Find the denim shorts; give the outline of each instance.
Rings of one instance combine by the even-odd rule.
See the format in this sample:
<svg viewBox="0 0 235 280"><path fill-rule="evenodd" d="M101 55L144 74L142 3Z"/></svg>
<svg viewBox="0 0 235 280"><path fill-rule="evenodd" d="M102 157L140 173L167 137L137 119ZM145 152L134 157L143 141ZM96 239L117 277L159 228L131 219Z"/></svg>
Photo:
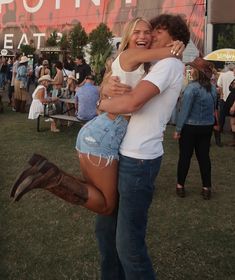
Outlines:
<svg viewBox="0 0 235 280"><path fill-rule="evenodd" d="M100 157L105 158L109 160L114 159L119 159L118 152L119 154L119 148L122 140L126 132L128 122L123 116L119 115L113 120L108 117L106 112L103 114L99 115L90 121L85 125L81 128L78 134L76 142L76 148L79 152Z"/></svg>

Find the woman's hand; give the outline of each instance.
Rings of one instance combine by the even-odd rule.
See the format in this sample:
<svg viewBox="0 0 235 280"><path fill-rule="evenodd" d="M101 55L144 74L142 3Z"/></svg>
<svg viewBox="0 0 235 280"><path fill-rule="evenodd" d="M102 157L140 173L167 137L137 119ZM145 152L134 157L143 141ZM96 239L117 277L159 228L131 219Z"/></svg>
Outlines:
<svg viewBox="0 0 235 280"><path fill-rule="evenodd" d="M103 85L102 93L107 96L124 95L122 94L129 93L131 91L131 87L125 84L120 83L120 81L119 77L115 76L111 76L107 81L107 83Z"/></svg>
<svg viewBox="0 0 235 280"><path fill-rule="evenodd" d="M180 139L180 133L178 132L174 132L173 137L173 139L177 140Z"/></svg>
<svg viewBox="0 0 235 280"><path fill-rule="evenodd" d="M172 47L171 49L171 53L176 56L178 57L182 57L183 51L185 50L185 46L183 42L178 40L174 41L166 46L171 47Z"/></svg>

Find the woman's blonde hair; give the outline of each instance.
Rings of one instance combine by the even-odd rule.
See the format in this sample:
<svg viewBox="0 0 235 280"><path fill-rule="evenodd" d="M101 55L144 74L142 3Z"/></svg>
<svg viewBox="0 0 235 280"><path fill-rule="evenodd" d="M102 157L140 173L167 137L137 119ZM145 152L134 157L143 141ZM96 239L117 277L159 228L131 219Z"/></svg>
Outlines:
<svg viewBox="0 0 235 280"><path fill-rule="evenodd" d="M152 30L152 27L149 21L146 19L142 17L138 17L129 21L126 25L124 29L123 35L118 50L118 54L122 52L123 51L128 48L129 41L138 22L139 23L141 21L145 22L149 27L150 30Z"/></svg>
<svg viewBox="0 0 235 280"><path fill-rule="evenodd" d="M124 30L121 42L120 42L116 56L111 58L108 58L106 62L110 62L108 63L106 63L106 69L105 74L103 80L101 84L100 91L101 97L104 97L103 93L102 95L103 84L109 79L112 74L111 65L110 61L112 60L112 63L118 55L122 52L128 48L129 42L132 35L136 27L137 23L141 22L142 21L146 23L149 27L150 31L152 30L152 27L149 21L146 19L142 17L138 17L129 21L126 25L124 29ZM147 73L148 68L148 64L147 63L146 71Z"/></svg>

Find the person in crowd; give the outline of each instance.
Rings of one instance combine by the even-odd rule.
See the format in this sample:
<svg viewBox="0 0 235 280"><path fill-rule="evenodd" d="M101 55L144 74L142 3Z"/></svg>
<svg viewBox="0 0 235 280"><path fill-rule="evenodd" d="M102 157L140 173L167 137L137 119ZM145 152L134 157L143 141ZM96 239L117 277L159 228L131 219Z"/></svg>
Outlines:
<svg viewBox="0 0 235 280"><path fill-rule="evenodd" d="M12 102L12 110L15 111L16 111L15 106L15 100L14 102L15 96L15 80L17 72L17 67L18 69L20 59L22 55L19 53L18 53L14 56L13 61L14 61L13 64L12 72L11 87L12 91L13 89Z"/></svg>
<svg viewBox="0 0 235 280"><path fill-rule="evenodd" d="M99 99L99 91L98 87L94 85L95 81L95 77L93 75L90 75L86 76L84 85L78 88L76 92L75 99L75 114L76 116L79 120L88 121L94 118L97 114L97 110L96 106L97 102Z"/></svg>
<svg viewBox="0 0 235 280"><path fill-rule="evenodd" d="M32 167L24 171L16 181L12 188L11 196L16 200L20 199L26 192L41 185L54 194L65 199L71 203L80 204L89 209L102 214L97 225L97 235L99 242L103 261L113 264L107 267L107 263L102 265L102 279L119 279L117 273L124 267L126 279L155 279L154 273L151 262L148 256L145 241L145 236L147 221L147 213L152 199L154 179L158 172L163 152L162 146L163 132L178 98L182 83L184 66L182 62L178 59L171 57L155 63L151 70L132 92L123 95L102 100L100 104L100 109L114 114L134 112L131 117L127 132L120 150L122 155L118 164L122 167L119 171L119 193L120 197L117 217L113 211L116 207L117 193L116 187L119 143L125 131L127 124L122 116L116 116L107 118L107 114L99 115L106 120L100 122L100 132L96 141L96 131L92 123L94 119L84 126L84 131L90 127L91 134L84 137L79 133L77 147L79 154L81 166L87 183L82 182L58 169L53 163L47 161L42 169L38 166L44 161L44 157L35 154L28 162ZM152 20L153 32L153 50L147 50L152 38L151 33L151 26L144 21L134 22L129 26L128 33L123 37L124 43L119 48L120 54L114 62L113 68L120 77L134 86L145 73L142 62L149 61L171 56L169 47L165 54L162 48L174 40L181 40L187 45L190 35L186 22L179 16L163 15ZM31 184L25 185L27 177L37 165L44 174L39 182L35 181ZM140 257L138 262L133 268L133 249ZM107 260L107 250L114 253ZM128 157L122 148L131 150ZM126 233L121 242L119 232ZM99 156L92 155L96 148L99 152ZM132 177L137 186L130 183ZM113 125L117 126L118 130L112 130ZM113 214L106 219L104 214ZM117 219L121 222L116 229ZM115 239L119 241L117 249ZM110 272L114 278L107 276ZM118 255L121 260L121 264L117 259ZM80 143L85 149L80 149ZM139 151L138 155L132 151ZM130 208L126 205L131 202ZM122 193L121 189L127 189ZM106 267L110 271L104 271ZM129 241L130 236L133 242ZM132 77L131 72L135 72ZM108 156L103 158L103 154Z"/></svg>
<svg viewBox="0 0 235 280"><path fill-rule="evenodd" d="M63 69L63 65L61 61L57 61L55 65L56 69L56 74L54 78L51 83L53 87L52 95L53 97L57 97L61 95L61 89L63 85L64 78L62 70Z"/></svg>
<svg viewBox="0 0 235 280"><path fill-rule="evenodd" d="M41 56L39 59L38 57L38 61L35 63L34 70L34 74L35 80L34 78L35 86L36 88L38 84L39 74L40 70L42 67L43 58Z"/></svg>
<svg viewBox="0 0 235 280"><path fill-rule="evenodd" d="M63 97L66 98L71 98L73 99L75 97L77 85L77 81L75 77L73 75L69 75L67 79L67 85L65 89L65 91ZM67 113L69 115L75 116L75 108L74 104L70 103L66 103ZM72 125L73 123L74 122L68 121L68 126Z"/></svg>
<svg viewBox="0 0 235 280"><path fill-rule="evenodd" d="M68 71L70 75L71 74L74 72L75 64L71 56L69 55L67 55L67 56L63 64L64 64L64 69Z"/></svg>
<svg viewBox="0 0 235 280"><path fill-rule="evenodd" d="M230 109L230 116L231 116L230 120L231 128L233 136L233 140L231 144L231 146L233 146L234 148L235 144L235 100L234 102Z"/></svg>
<svg viewBox="0 0 235 280"><path fill-rule="evenodd" d="M31 61L31 64L29 61L27 68L27 86L26 88L27 92L30 92L30 86L33 85L34 87L35 83L35 79L33 65L33 61ZM29 60L30 62L30 59Z"/></svg>
<svg viewBox="0 0 235 280"><path fill-rule="evenodd" d="M67 79L67 88L66 86L67 96L69 98L73 98L75 95L76 94L77 82L76 78L72 75L69 75Z"/></svg>
<svg viewBox="0 0 235 280"><path fill-rule="evenodd" d="M53 102L55 102L57 98L51 97L53 98L48 98L47 93L47 89L49 85L49 84L52 80L50 76L48 75L42 75L38 80L38 85L34 91L32 95L33 100L32 101L29 112L28 119L36 119L38 118L40 114L44 114L44 105ZM59 130L57 129L55 121L52 119L50 119L51 123L51 131L54 132L59 132Z"/></svg>
<svg viewBox="0 0 235 280"><path fill-rule="evenodd" d="M113 62L115 58L112 56L110 57L109 57L106 59L104 67L101 69L100 74L101 80L102 82L105 75L105 73L107 73L111 68L112 62Z"/></svg>
<svg viewBox="0 0 235 280"><path fill-rule="evenodd" d="M1 89L5 89L6 78L7 68L7 61L5 57L0 57L0 87Z"/></svg>
<svg viewBox="0 0 235 280"><path fill-rule="evenodd" d="M38 75L38 79L39 78L45 75L49 75L50 77L51 73L50 68L49 69L49 64L48 60L43 60L42 65L42 67L40 67Z"/></svg>
<svg viewBox="0 0 235 280"><path fill-rule="evenodd" d="M212 75L211 79L211 83L217 87L217 82L220 75L215 66L213 65Z"/></svg>
<svg viewBox="0 0 235 280"><path fill-rule="evenodd" d="M56 73L56 63L52 63L51 70L51 75L52 79L55 77Z"/></svg>
<svg viewBox="0 0 235 280"><path fill-rule="evenodd" d="M13 58L9 60L7 67L7 71L6 76L8 84L8 95L9 101L8 106L12 107L13 101L14 86L11 85L11 84L13 69L14 58Z"/></svg>
<svg viewBox="0 0 235 280"><path fill-rule="evenodd" d="M197 56L191 63L187 63L192 67L191 73L193 80L185 89L182 100L181 106L176 125L176 131L173 138L179 140L179 157L177 169L177 179L176 194L180 197L185 197L185 182L190 167L190 163L194 150L199 164L202 183L202 189L201 193L204 199L210 199L211 195L211 164L209 152L210 152L210 144L214 121L214 114L217 96L216 88L210 81L212 74L213 65L209 62Z"/></svg>
<svg viewBox="0 0 235 280"><path fill-rule="evenodd" d="M230 92L227 98L224 106L224 110L225 116L229 116L230 118L230 124L233 137L233 139L230 145L231 146L235 146L235 128L234 130L235 122L235 114L234 110L235 94L235 78L231 83L229 87Z"/></svg>
<svg viewBox="0 0 235 280"><path fill-rule="evenodd" d="M78 86L79 86L83 85L86 76L91 74L91 68L86 62L83 56L81 55L80 55L76 57L75 62L75 68L74 66L75 74L75 78L76 76Z"/></svg>
<svg viewBox="0 0 235 280"><path fill-rule="evenodd" d="M217 84L219 88L220 95L219 106L219 120L220 130L222 133L224 127L225 119L224 105L229 94L230 93L229 88L230 85L235 76L235 66L232 62L227 65L227 69L229 69L225 72L221 72L218 79Z"/></svg>
<svg viewBox="0 0 235 280"><path fill-rule="evenodd" d="M217 101L215 115L215 123L213 131L214 133L215 142L218 147L222 147L223 145L221 141L221 134L219 120L219 108L220 90L218 86L217 87L217 83L219 76L219 74L216 68L213 66L211 81L212 84L216 87L217 93Z"/></svg>
<svg viewBox="0 0 235 280"><path fill-rule="evenodd" d="M14 99L16 112L26 113L24 112L26 112L25 107L26 107L27 95L27 86L28 72L27 67L29 59L25 56L22 56L20 59L15 80L15 85L14 83L15 90Z"/></svg>

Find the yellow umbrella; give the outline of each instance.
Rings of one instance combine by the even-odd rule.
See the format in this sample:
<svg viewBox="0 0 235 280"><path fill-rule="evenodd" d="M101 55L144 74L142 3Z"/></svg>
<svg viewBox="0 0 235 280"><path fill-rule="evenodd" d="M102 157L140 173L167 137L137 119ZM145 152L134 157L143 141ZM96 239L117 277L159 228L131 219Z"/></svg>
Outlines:
<svg viewBox="0 0 235 280"><path fill-rule="evenodd" d="M212 52L204 57L204 59L214 61L232 62L233 61L234 63L235 59L235 49L226 48L224 49L220 49Z"/></svg>

